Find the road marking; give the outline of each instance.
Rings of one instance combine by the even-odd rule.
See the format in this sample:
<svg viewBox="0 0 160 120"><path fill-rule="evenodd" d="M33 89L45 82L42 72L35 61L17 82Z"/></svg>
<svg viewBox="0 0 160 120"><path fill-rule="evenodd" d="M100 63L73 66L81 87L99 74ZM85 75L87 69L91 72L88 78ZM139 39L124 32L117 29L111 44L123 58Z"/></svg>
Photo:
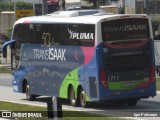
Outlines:
<svg viewBox="0 0 160 120"><path fill-rule="evenodd" d="M156 93L160 95L160 91L156 91Z"/></svg>

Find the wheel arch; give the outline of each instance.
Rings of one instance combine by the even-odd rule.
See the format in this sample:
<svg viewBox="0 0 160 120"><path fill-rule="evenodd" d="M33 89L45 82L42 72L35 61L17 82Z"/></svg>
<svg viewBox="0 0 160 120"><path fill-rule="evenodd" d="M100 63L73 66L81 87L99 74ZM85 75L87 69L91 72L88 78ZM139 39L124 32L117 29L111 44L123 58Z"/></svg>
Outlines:
<svg viewBox="0 0 160 120"><path fill-rule="evenodd" d="M22 93L25 93L25 88L28 82L27 79L23 79L22 84Z"/></svg>
<svg viewBox="0 0 160 120"><path fill-rule="evenodd" d="M68 86L67 92L67 96L69 100L70 92L71 87L74 87L72 86L74 85L70 84Z"/></svg>
<svg viewBox="0 0 160 120"><path fill-rule="evenodd" d="M80 90L84 88L80 85L78 85L77 90L77 96L81 95L80 94Z"/></svg>
<svg viewBox="0 0 160 120"><path fill-rule="evenodd" d="M76 98L79 96L81 88L82 89L84 88L79 84L80 85L76 86L76 88L71 84L69 84L68 86L67 95L68 99L69 97L69 93L72 86L75 91L76 89L75 94Z"/></svg>

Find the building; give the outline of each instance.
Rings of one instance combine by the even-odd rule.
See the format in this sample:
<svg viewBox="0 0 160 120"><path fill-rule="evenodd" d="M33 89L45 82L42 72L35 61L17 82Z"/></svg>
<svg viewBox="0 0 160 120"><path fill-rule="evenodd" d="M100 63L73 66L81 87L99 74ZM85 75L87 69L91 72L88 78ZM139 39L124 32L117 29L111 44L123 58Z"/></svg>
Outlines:
<svg viewBox="0 0 160 120"><path fill-rule="evenodd" d="M41 3L42 0L0 0L0 2L18 2L16 1L28 2L33 3L34 2L38 4Z"/></svg>

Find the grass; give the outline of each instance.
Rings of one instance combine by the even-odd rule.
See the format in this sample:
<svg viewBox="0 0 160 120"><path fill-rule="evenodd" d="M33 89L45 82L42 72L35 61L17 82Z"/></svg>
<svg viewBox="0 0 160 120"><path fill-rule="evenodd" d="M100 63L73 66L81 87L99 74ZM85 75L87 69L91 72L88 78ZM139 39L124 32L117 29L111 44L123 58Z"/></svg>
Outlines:
<svg viewBox="0 0 160 120"><path fill-rule="evenodd" d="M0 40L0 45L3 45L4 43L4 41Z"/></svg>
<svg viewBox="0 0 160 120"><path fill-rule="evenodd" d="M160 91L160 77L156 79L156 83L157 91Z"/></svg>
<svg viewBox="0 0 160 120"><path fill-rule="evenodd" d="M11 73L11 70L5 67L0 67L0 73Z"/></svg>
<svg viewBox="0 0 160 120"><path fill-rule="evenodd" d="M47 108L45 107L41 107L26 105L19 104L13 103L8 102L0 101L0 110L6 110L14 112L22 112L27 113L34 112L32 113L36 112L35 113L37 112L42 113L43 118L35 118L31 117L29 118L25 118L17 117L16 120L46 120L48 119L47 114ZM121 120L125 120L121 118L117 118L106 116L97 115L89 113L83 112L67 111L63 111L63 118L58 119L61 120L118 120L116 119ZM77 116L79 117L76 117Z"/></svg>
<svg viewBox="0 0 160 120"><path fill-rule="evenodd" d="M46 111L47 109L48 108L35 106L25 105L19 104L8 102L0 101L0 110L5 110L18 111L16 110L21 111Z"/></svg>

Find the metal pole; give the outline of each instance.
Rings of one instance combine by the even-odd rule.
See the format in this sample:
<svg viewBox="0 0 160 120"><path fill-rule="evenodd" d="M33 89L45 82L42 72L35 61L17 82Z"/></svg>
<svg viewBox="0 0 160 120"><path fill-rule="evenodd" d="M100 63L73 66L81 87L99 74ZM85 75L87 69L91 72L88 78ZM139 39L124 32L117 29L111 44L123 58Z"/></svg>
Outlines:
<svg viewBox="0 0 160 120"><path fill-rule="evenodd" d="M62 118L63 114L62 113L62 104L60 98L53 96L51 100L50 98L47 102L47 107L48 115L48 119L51 119L58 120L58 118Z"/></svg>
<svg viewBox="0 0 160 120"><path fill-rule="evenodd" d="M58 120L58 110L57 106L58 108L57 99L55 96L52 98L53 107L54 113L54 120Z"/></svg>
<svg viewBox="0 0 160 120"><path fill-rule="evenodd" d="M143 8L143 14L146 13L146 0L144 0L144 1L143 5L144 3Z"/></svg>
<svg viewBox="0 0 160 120"><path fill-rule="evenodd" d="M144 8L146 8L146 0L144 0Z"/></svg>
<svg viewBox="0 0 160 120"><path fill-rule="evenodd" d="M14 1L14 23L16 20L16 4L15 0Z"/></svg>
<svg viewBox="0 0 160 120"><path fill-rule="evenodd" d="M54 120L58 120L57 119L62 117L63 116L62 113L62 104L60 98L58 98L54 96L52 99L52 104L53 102L52 106L53 104L54 116Z"/></svg>
<svg viewBox="0 0 160 120"><path fill-rule="evenodd" d="M42 0L42 13L43 15L48 14L48 11L47 0Z"/></svg>
<svg viewBox="0 0 160 120"><path fill-rule="evenodd" d="M35 0L33 1L33 5L34 15L35 17Z"/></svg>

